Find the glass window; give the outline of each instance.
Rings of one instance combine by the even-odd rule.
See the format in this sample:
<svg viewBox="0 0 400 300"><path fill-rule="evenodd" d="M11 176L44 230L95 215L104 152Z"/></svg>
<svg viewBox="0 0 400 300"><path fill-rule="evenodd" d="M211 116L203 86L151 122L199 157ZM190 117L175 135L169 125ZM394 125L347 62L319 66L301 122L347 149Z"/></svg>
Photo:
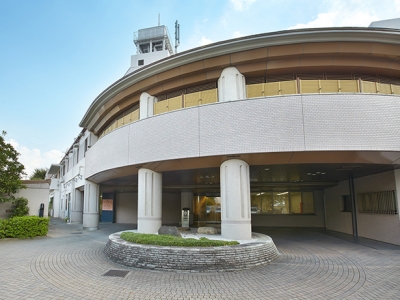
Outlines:
<svg viewBox="0 0 400 300"><path fill-rule="evenodd" d="M273 203L274 207L273 212L275 214L288 214L289 212L289 192L282 192L278 193L274 192L273 195Z"/></svg>
<svg viewBox="0 0 400 300"><path fill-rule="evenodd" d="M259 193L255 194L251 194L251 213L253 214L257 213L260 213L262 205L262 203L261 194Z"/></svg>
<svg viewBox="0 0 400 300"><path fill-rule="evenodd" d="M251 193L251 213L254 214L314 214L314 205L313 192L259 192L257 193Z"/></svg>
<svg viewBox="0 0 400 300"><path fill-rule="evenodd" d="M295 214L299 214L303 213L303 209L302 196L300 192L291 192L290 195L290 213Z"/></svg>
<svg viewBox="0 0 400 300"><path fill-rule="evenodd" d="M261 193L262 197L262 202L261 213L268 214L272 214L273 212L273 200L272 193Z"/></svg>

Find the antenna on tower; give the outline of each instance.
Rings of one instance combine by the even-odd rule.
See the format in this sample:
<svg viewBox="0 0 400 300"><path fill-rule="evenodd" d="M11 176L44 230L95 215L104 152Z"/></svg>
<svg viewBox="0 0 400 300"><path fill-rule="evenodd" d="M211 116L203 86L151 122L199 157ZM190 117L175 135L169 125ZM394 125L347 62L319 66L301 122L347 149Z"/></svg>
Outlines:
<svg viewBox="0 0 400 300"><path fill-rule="evenodd" d="M158 26L160 26L160 12L158 15Z"/></svg>
<svg viewBox="0 0 400 300"><path fill-rule="evenodd" d="M178 20L176 20L175 25L175 53L179 52L177 50L177 49L180 44L180 25L178 24Z"/></svg>

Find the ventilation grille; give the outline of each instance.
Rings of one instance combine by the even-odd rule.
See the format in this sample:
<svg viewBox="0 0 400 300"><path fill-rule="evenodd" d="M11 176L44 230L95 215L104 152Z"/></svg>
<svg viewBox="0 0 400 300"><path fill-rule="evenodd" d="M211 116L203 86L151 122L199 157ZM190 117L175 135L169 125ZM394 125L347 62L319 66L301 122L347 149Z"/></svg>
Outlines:
<svg viewBox="0 0 400 300"><path fill-rule="evenodd" d="M103 275L103 276L116 277L121 277L123 278L130 272L126 270L110 270L108 271L104 274Z"/></svg>

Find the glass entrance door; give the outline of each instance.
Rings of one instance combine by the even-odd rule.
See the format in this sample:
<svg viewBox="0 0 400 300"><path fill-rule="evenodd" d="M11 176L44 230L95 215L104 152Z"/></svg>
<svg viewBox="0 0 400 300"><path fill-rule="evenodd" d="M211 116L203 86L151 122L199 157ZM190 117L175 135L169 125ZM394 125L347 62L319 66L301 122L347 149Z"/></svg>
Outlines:
<svg viewBox="0 0 400 300"><path fill-rule="evenodd" d="M221 208L220 197L204 196L199 195L194 197L194 206L193 204L194 212L194 221L198 223L200 227L201 226L205 226L208 224L221 224Z"/></svg>

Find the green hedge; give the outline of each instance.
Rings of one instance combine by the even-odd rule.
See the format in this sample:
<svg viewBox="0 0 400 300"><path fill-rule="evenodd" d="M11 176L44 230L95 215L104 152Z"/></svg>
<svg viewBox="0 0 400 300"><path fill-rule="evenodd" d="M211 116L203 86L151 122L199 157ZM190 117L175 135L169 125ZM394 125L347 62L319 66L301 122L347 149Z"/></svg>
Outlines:
<svg viewBox="0 0 400 300"><path fill-rule="evenodd" d="M120 236L121 239L138 244L156 245L163 246L170 246L193 247L209 247L222 246L233 245L240 244L236 241L210 240L204 237L199 239L189 238L183 238L170 235L143 234L139 233L129 232L123 232Z"/></svg>
<svg viewBox="0 0 400 300"><path fill-rule="evenodd" d="M8 219L0 219L0 238L25 238L39 236L45 236L47 235L50 219L34 216L25 216L23 217L15 217Z"/></svg>

